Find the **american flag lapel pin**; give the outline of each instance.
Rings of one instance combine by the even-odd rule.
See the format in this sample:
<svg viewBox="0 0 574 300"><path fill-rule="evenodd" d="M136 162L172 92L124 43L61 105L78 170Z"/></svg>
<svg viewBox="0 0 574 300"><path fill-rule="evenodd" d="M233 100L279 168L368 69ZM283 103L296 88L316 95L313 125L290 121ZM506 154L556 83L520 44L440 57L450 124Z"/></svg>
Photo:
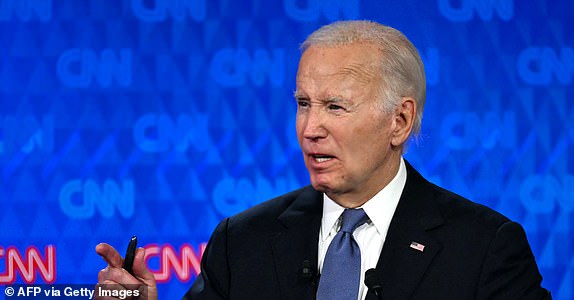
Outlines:
<svg viewBox="0 0 574 300"><path fill-rule="evenodd" d="M425 245L412 241L410 245L410 248L417 250L421 252L423 252L425 248Z"/></svg>

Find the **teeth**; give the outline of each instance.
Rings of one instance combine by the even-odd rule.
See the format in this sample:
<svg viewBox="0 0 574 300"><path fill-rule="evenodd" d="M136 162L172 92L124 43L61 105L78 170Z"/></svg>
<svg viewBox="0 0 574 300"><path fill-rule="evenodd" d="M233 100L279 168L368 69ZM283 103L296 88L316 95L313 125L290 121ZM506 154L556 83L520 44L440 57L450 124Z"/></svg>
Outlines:
<svg viewBox="0 0 574 300"><path fill-rule="evenodd" d="M316 157L316 159L315 157L316 161L320 163L323 162L330 160L332 159L328 157Z"/></svg>

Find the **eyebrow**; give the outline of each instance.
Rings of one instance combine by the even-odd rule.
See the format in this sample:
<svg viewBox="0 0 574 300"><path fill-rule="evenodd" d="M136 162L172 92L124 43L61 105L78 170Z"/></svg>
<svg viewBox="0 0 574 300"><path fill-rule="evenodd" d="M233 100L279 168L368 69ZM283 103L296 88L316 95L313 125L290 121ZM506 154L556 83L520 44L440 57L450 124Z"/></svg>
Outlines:
<svg viewBox="0 0 574 300"><path fill-rule="evenodd" d="M337 103L346 102L344 103L350 102L342 97L338 96L329 96L324 99L320 100L327 103Z"/></svg>
<svg viewBox="0 0 574 300"><path fill-rule="evenodd" d="M348 99L345 98L340 96L329 96L321 98L318 100L325 105L334 104L341 104L351 106L353 105L353 102Z"/></svg>
<svg viewBox="0 0 574 300"><path fill-rule="evenodd" d="M308 96L305 96L299 93L299 91L295 90L293 93L293 97L296 99L309 98Z"/></svg>
<svg viewBox="0 0 574 300"><path fill-rule="evenodd" d="M345 103L349 103L349 101L343 97L341 96L337 96L333 95L331 96L322 97L322 98L318 100L325 103L341 103L341 102ZM293 97L296 99L310 99L308 96L304 95L298 93L298 91L294 91L293 93Z"/></svg>

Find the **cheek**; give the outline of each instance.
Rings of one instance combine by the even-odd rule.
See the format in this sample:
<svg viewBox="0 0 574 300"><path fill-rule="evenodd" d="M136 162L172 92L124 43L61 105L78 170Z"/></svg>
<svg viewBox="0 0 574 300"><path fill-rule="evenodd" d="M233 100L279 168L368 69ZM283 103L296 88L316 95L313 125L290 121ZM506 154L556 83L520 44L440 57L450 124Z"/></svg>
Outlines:
<svg viewBox="0 0 574 300"><path fill-rule="evenodd" d="M303 123L301 119L302 118L297 117L295 121L295 127L297 138L300 145L302 141L303 129Z"/></svg>
<svg viewBox="0 0 574 300"><path fill-rule="evenodd" d="M362 162L368 162L385 153L386 149L390 147L390 135L393 124L392 120L388 119L375 118L371 118L361 126L357 126L353 132L352 150L357 155L356 159Z"/></svg>

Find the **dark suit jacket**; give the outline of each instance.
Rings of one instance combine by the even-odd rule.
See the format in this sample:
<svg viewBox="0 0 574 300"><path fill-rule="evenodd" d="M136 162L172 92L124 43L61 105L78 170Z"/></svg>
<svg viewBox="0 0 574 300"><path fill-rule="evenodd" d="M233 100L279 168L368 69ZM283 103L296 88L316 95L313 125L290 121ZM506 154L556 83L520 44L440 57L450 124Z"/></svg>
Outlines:
<svg viewBox="0 0 574 300"><path fill-rule="evenodd" d="M550 299L549 293L539 285L542 279L522 227L489 208L474 203L428 182L407 163L407 181L391 223L376 269L382 286L382 299L391 300L422 299L494 299L509 300ZM315 278L303 275L302 269L305 261L315 269L318 255L318 240L322 214L322 194L308 186L256 206L238 215L226 219L217 226L206 249L202 261L202 271L183 299L206 299L256 300L263 299L294 300L315 299ZM422 252L409 247L413 241L426 246ZM371 290L366 299L377 299Z"/></svg>

